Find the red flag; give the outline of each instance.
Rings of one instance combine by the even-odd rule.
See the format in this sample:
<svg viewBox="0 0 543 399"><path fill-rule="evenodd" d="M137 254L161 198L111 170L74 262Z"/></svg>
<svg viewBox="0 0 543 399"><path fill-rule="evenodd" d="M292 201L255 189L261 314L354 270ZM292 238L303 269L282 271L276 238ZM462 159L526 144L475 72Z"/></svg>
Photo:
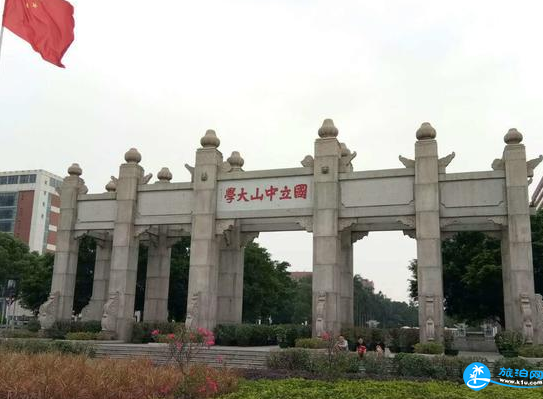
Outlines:
<svg viewBox="0 0 543 399"><path fill-rule="evenodd" d="M34 50L41 54L43 59L60 67L64 67L60 60L74 39L74 31L73 6L65 0L6 0L3 18L3 25L17 35L31 44Z"/></svg>

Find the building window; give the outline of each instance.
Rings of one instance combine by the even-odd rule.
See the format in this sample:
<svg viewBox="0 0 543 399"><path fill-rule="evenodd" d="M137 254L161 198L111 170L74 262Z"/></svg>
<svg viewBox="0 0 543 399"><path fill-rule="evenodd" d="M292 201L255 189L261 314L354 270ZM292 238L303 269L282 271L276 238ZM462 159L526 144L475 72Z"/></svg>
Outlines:
<svg viewBox="0 0 543 399"><path fill-rule="evenodd" d="M8 184L18 184L18 180L19 176L17 175L13 175L15 176L8 176L7 183Z"/></svg>
<svg viewBox="0 0 543 399"><path fill-rule="evenodd" d="M17 202L17 193L0 193L0 207L15 207Z"/></svg>
<svg viewBox="0 0 543 399"><path fill-rule="evenodd" d="M31 183L35 183L36 181L36 175L34 174L30 174L32 175L21 175L19 178L19 182L20 184Z"/></svg>
<svg viewBox="0 0 543 399"><path fill-rule="evenodd" d="M7 178L9 177L5 176L0 176L0 185L4 185L7 184Z"/></svg>
<svg viewBox="0 0 543 399"><path fill-rule="evenodd" d="M13 229L14 225L13 221L0 221L0 232L13 233Z"/></svg>
<svg viewBox="0 0 543 399"><path fill-rule="evenodd" d="M57 188L61 186L62 182L62 181L59 180L54 178L50 178L49 183L51 187Z"/></svg>
<svg viewBox="0 0 543 399"><path fill-rule="evenodd" d="M17 197L18 193L0 193L0 231L5 232L13 233L16 215Z"/></svg>
<svg viewBox="0 0 543 399"><path fill-rule="evenodd" d="M11 208L0 208L0 221L7 220L12 220L14 219L15 209Z"/></svg>

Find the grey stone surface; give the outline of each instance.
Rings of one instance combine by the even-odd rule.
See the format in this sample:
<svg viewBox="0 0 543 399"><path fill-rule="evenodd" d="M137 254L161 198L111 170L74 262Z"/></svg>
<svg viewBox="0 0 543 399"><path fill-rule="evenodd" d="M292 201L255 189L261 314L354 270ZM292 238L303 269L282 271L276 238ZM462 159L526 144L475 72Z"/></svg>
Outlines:
<svg viewBox="0 0 543 399"><path fill-rule="evenodd" d="M50 302L40 310L40 318L51 320L67 320L71 319L73 305L78 256L79 242L75 237L75 231L74 227L77 219L77 198L81 189L84 185L84 181L80 177L82 171L78 164L74 164L68 168L69 176L65 177L62 184L60 194L60 217L57 232L57 240L51 290L51 297L55 302Z"/></svg>
<svg viewBox="0 0 543 399"><path fill-rule="evenodd" d="M112 237L111 241L99 241L92 298L82 315L87 320L101 319L103 329L121 340L129 339L133 318L139 239L148 241L149 251L144 320L161 321L167 319L167 307L171 246L179 236L192 235L186 322L188 326L212 328L218 323L237 323L241 321L243 297L243 247L261 231L305 231L313 233L313 331L316 336L325 331L336 333L353 322L353 242L373 231L400 230L417 241L420 328L422 341L441 341L443 332L443 294L441 242L459 231L482 231L502 239L502 249L505 316L506 328L523 332L528 341L542 342L543 302L534 295L533 267L529 215L536 208L530 207L527 188L534 169L543 157L527 161L521 133L512 128L505 136L506 145L502 158L492 161L492 170L479 172L446 173L446 167L454 157L454 153L440 158L437 149L436 130L425 122L418 131L414 159L399 156L404 168L354 172L352 161L357 154L337 140L338 130L328 118L319 129L313 156L305 156L303 167L243 172L244 159L235 150L225 163L218 149L220 142L214 131L208 130L202 139L194 167L186 165L191 175L191 182L171 182L172 175L168 168L161 168L156 184L148 184L152 174L144 175L139 152L132 148L125 155L126 162L106 186L107 193L87 194L79 164L71 166L61 188L61 214L57 234L57 248L50 298L39 310L43 326L71 318L77 265L78 237L88 234L98 237ZM306 194L284 201L272 196L249 202L235 196L225 201L226 190L249 191L288 187L296 187L306 187ZM543 189L535 192L534 207L543 197Z"/></svg>
<svg viewBox="0 0 543 399"><path fill-rule="evenodd" d="M149 322L166 322L168 319L168 306L169 284L171 260L171 246L176 241L168 239L168 226L162 225L158 227L158 235L149 240L146 281L143 315L143 320Z"/></svg>
<svg viewBox="0 0 543 399"><path fill-rule="evenodd" d="M415 201L418 272L418 289L420 342L427 342L432 341L443 342L444 315L440 225L440 204L439 200L438 159L437 143L434 139L436 134L434 129L424 125L417 132L418 140L415 144Z"/></svg>
<svg viewBox="0 0 543 399"><path fill-rule="evenodd" d="M102 317L104 305L108 298L109 290L109 282L112 247L112 241L110 237L107 237L102 240L98 239L96 247L96 256L93 277L93 286L92 295L89 303L82 311L82 321L100 321Z"/></svg>
<svg viewBox="0 0 543 399"><path fill-rule="evenodd" d="M116 192L116 202L117 206L116 217L114 225L113 236L108 300L104 306L104 312L102 320L102 326L103 330L116 333L117 338L124 341L129 340L131 335L133 319L139 243L139 239L136 235L134 223L137 205L137 187L144 175L143 168L137 164L141 158L135 149L130 149L125 156L127 163L120 166ZM110 329L114 327L114 332Z"/></svg>

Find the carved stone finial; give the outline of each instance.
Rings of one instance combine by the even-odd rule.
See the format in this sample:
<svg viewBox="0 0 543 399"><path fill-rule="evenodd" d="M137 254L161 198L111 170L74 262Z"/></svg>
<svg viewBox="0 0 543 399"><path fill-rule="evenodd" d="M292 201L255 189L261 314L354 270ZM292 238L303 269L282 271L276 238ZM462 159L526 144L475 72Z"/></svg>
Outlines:
<svg viewBox="0 0 543 399"><path fill-rule="evenodd" d="M142 159L141 155L136 148L130 148L125 154L124 156L127 163L134 163L138 164L141 160Z"/></svg>
<svg viewBox="0 0 543 399"><path fill-rule="evenodd" d="M169 183L173 176L169 169L166 167L164 167L158 172L157 177L160 182Z"/></svg>
<svg viewBox="0 0 543 399"><path fill-rule="evenodd" d="M310 155L306 155L302 161L301 162L302 166L305 167L313 167L314 165L314 158Z"/></svg>
<svg viewBox="0 0 543 399"><path fill-rule="evenodd" d="M350 149L347 147L345 143L340 143L341 153L341 157L345 157L350 155L351 153Z"/></svg>
<svg viewBox="0 0 543 399"><path fill-rule="evenodd" d="M515 128L511 128L504 137L504 142L507 144L518 144L522 142L523 138L522 134Z"/></svg>
<svg viewBox="0 0 543 399"><path fill-rule="evenodd" d="M436 131L431 125L429 122L424 122L417 131L416 134L416 138L419 140L424 140L435 139L436 135Z"/></svg>
<svg viewBox="0 0 543 399"><path fill-rule="evenodd" d="M237 151L233 151L231 155L227 160L231 167L231 171L241 171L244 164L244 159L239 155L241 154Z"/></svg>
<svg viewBox="0 0 543 399"><path fill-rule="evenodd" d="M106 191L108 192L112 192L116 191L116 185L115 181L111 180L110 180L105 187Z"/></svg>
<svg viewBox="0 0 543 399"><path fill-rule="evenodd" d="M68 174L71 176L79 176L82 174L82 170L78 163L73 163L68 169Z"/></svg>
<svg viewBox="0 0 543 399"><path fill-rule="evenodd" d="M200 142L203 148L218 148L220 144L220 141L216 134L214 130L209 129L201 139Z"/></svg>
<svg viewBox="0 0 543 399"><path fill-rule="evenodd" d="M321 128L319 128L318 133L318 135L322 138L333 138L338 136L338 129L336 128L332 119L325 119L322 124Z"/></svg>

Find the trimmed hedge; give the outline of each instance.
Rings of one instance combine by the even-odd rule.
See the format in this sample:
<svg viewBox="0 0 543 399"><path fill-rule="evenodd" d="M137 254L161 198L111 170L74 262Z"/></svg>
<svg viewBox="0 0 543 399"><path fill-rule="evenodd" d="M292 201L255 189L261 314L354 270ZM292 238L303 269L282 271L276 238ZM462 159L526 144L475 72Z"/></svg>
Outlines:
<svg viewBox="0 0 543 399"><path fill-rule="evenodd" d="M268 325L246 324L233 324L231 325L219 325L214 329L215 341L217 345L234 346L259 346L278 345L278 339L283 341L288 347L294 347L296 339L301 338L311 338L311 330L310 326L296 325Z"/></svg>
<svg viewBox="0 0 543 399"><path fill-rule="evenodd" d="M91 357L95 357L95 349L93 345L85 343L77 343L64 341L37 339L5 339L0 341L0 350L5 350L5 351L31 354L46 353L52 353L57 352L65 354L74 354L78 355L82 354Z"/></svg>
<svg viewBox="0 0 543 399"><path fill-rule="evenodd" d="M539 370L543 366L543 362L536 363L532 363L525 359L519 358L518 357L514 358L509 358L505 357L500 359L494 363L494 367L493 372L496 377L499 373L501 368L521 369L525 369L528 371L535 370Z"/></svg>
<svg viewBox="0 0 543 399"><path fill-rule="evenodd" d="M52 329L43 330L42 333L44 337L54 339L65 339L68 333L79 333L81 332L98 333L102 330L100 321L58 321L53 324Z"/></svg>
<svg viewBox="0 0 543 399"><path fill-rule="evenodd" d="M472 390L463 384L433 381L427 382L395 381L374 381L370 380L358 381L339 381L333 382L299 379L242 381L237 392L222 396L221 399L297 399L301 398L322 399L356 399L360 398L383 399L462 399L466 398L481 399L487 398L492 399L496 398L505 399L530 399L541 398L541 391L537 389L513 389L492 385L478 392Z"/></svg>
<svg viewBox="0 0 543 399"><path fill-rule="evenodd" d="M523 345L519 350L519 355L524 357L535 358L543 358L543 345Z"/></svg>
<svg viewBox="0 0 543 399"><path fill-rule="evenodd" d="M486 363L488 359L477 357L463 357L435 356L431 357L414 354L400 353L395 356L392 361L393 362L392 373L399 376L412 377L429 377L444 380L453 380L458 381L462 379L465 368L470 364L474 362Z"/></svg>
<svg viewBox="0 0 543 399"><path fill-rule="evenodd" d="M348 341L350 350L354 351L359 336L364 339L366 346L369 351L375 350L376 345L383 342L392 352L397 353L403 352L406 353L413 353L414 347L419 341L419 330L415 328L392 328L388 329L378 328L353 327L342 329L341 332Z"/></svg>
<svg viewBox="0 0 543 399"><path fill-rule="evenodd" d="M299 338L295 340L295 347L298 348L315 349L319 349L326 348L327 346L327 342L322 339L318 338Z"/></svg>
<svg viewBox="0 0 543 399"><path fill-rule="evenodd" d="M148 343L154 341L151 333L155 330L159 330L161 334L166 334L175 333L177 329L181 328L185 323L163 322L142 322L138 323L134 323L132 333L131 343Z"/></svg>
<svg viewBox="0 0 543 399"><path fill-rule="evenodd" d="M268 360L268 367L272 369L301 370L325 375L345 373L355 373L359 371L359 359L357 354L346 352L340 352L336 354L330 359L327 353L320 352L299 348L290 348L282 350L270 352Z"/></svg>
<svg viewBox="0 0 543 399"><path fill-rule="evenodd" d="M4 330L0 330L0 337L9 338L36 338L39 336L37 332L33 332L26 329L6 329Z"/></svg>
<svg viewBox="0 0 543 399"><path fill-rule="evenodd" d="M414 352L420 354L442 354L444 351L444 347L442 344L434 342L430 342L426 343L418 343L414 345Z"/></svg>
<svg viewBox="0 0 543 399"><path fill-rule="evenodd" d="M98 333L88 332L71 332L66 334L66 340L96 340L97 338Z"/></svg>
<svg viewBox="0 0 543 399"><path fill-rule="evenodd" d="M271 352L268 361L268 367L272 369L297 370L329 375L331 370L337 373L355 373L359 371L360 365L367 375L432 378L443 380L462 381L463 372L468 365L474 362L487 362L485 358L473 357L428 356L404 353L397 354L394 358L382 358L375 353L368 351L360 361L357 354L348 352L340 352L333 355L331 365L328 357L328 353L300 348L290 348L283 350ZM524 360L524 364L512 365L506 367L519 368L527 368L523 365L528 362Z"/></svg>

